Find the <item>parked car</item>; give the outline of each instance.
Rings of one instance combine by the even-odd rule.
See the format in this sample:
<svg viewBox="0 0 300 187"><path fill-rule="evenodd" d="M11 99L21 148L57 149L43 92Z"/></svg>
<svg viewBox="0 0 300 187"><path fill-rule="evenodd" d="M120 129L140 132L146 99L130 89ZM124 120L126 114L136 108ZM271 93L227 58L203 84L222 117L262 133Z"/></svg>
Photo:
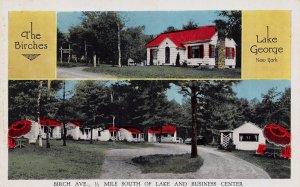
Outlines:
<svg viewBox="0 0 300 187"><path fill-rule="evenodd" d="M197 145L206 145L206 141L204 136L197 136ZM186 144L191 144L191 138L187 138L184 142Z"/></svg>
<svg viewBox="0 0 300 187"><path fill-rule="evenodd" d="M184 143L187 144L191 144L191 138L188 138L184 140Z"/></svg>
<svg viewBox="0 0 300 187"><path fill-rule="evenodd" d="M181 143L179 144L183 143L183 139L179 137L177 137L175 141L175 143Z"/></svg>

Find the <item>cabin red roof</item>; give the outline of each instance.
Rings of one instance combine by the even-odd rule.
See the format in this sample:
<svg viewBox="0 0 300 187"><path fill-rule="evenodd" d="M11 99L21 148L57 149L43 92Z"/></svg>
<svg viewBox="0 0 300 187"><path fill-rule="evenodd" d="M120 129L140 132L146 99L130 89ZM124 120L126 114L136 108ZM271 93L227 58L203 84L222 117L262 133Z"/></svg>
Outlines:
<svg viewBox="0 0 300 187"><path fill-rule="evenodd" d="M139 129L133 128L125 128L125 129L134 134L141 134L142 133Z"/></svg>
<svg viewBox="0 0 300 187"><path fill-rule="evenodd" d="M176 131L176 127L174 126L168 125L167 125L160 127L156 127L150 128L148 129L148 133L154 134L165 133L175 133Z"/></svg>
<svg viewBox="0 0 300 187"><path fill-rule="evenodd" d="M113 125L111 124L107 126L106 125L106 129L110 131L108 132L115 132L119 131L119 130L118 126L117 128L115 124L113 128Z"/></svg>
<svg viewBox="0 0 300 187"><path fill-rule="evenodd" d="M49 118L40 118L40 124L43 126L61 126L61 123L53 119Z"/></svg>
<svg viewBox="0 0 300 187"><path fill-rule="evenodd" d="M71 121L69 122L76 126L80 127L81 126L83 122L81 121Z"/></svg>
<svg viewBox="0 0 300 187"><path fill-rule="evenodd" d="M199 28L193 29L183 30L165 33L163 33L158 36L153 40L146 44L146 47L156 47L160 45L162 41L166 39L167 38L169 38L177 47L184 48L183 43L194 42L204 41L209 40L215 35L216 31L216 27L214 26L200 26Z"/></svg>

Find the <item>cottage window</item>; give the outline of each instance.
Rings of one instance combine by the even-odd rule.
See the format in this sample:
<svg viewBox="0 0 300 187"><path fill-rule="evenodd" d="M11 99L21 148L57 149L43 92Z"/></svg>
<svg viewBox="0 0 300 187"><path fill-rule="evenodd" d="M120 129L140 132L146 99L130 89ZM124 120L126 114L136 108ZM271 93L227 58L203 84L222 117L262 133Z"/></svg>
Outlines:
<svg viewBox="0 0 300 187"><path fill-rule="evenodd" d="M226 59L234 59L235 55L235 48L230 47L226 47Z"/></svg>
<svg viewBox="0 0 300 187"><path fill-rule="evenodd" d="M137 138L137 134L132 134L133 138Z"/></svg>
<svg viewBox="0 0 300 187"><path fill-rule="evenodd" d="M101 136L101 131L99 130L98 132L98 136Z"/></svg>
<svg viewBox="0 0 300 187"><path fill-rule="evenodd" d="M188 56L189 60L191 58L203 58L204 56L204 47L203 45L200 45L196 46L189 46L188 49Z"/></svg>
<svg viewBox="0 0 300 187"><path fill-rule="evenodd" d="M215 58L215 45L211 45L210 43L209 48L209 58Z"/></svg>
<svg viewBox="0 0 300 187"><path fill-rule="evenodd" d="M259 138L259 134L245 133L240 133L239 136L239 141L241 142L245 141L252 142L258 142Z"/></svg>
<svg viewBox="0 0 300 187"><path fill-rule="evenodd" d="M83 136L84 134L84 129L82 128L80 128L80 130L82 134Z"/></svg>

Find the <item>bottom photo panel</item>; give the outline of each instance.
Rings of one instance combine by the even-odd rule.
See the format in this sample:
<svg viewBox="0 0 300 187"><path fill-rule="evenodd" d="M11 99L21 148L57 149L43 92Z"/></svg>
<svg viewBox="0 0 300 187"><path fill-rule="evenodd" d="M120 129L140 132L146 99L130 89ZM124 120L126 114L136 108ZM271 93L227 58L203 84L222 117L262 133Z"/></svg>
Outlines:
<svg viewBox="0 0 300 187"><path fill-rule="evenodd" d="M284 80L250 80L234 81L220 80L182 81L129 80L111 81L83 80L35 80L21 81L9 81L8 142L8 180L101 179L277 179L289 179L291 171L291 125L290 120L291 92L290 81Z"/></svg>

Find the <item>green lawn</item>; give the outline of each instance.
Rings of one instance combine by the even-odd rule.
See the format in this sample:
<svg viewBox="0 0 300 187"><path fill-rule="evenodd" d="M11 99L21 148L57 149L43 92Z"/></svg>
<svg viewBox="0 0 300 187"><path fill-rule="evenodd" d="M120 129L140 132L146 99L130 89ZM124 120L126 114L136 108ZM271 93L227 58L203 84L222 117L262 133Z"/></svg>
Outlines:
<svg viewBox="0 0 300 187"><path fill-rule="evenodd" d="M184 154L180 155L156 155L142 156L134 158L131 160L141 169L142 173L181 173L196 172L203 164L203 160L201 157L195 158L190 158L190 154Z"/></svg>
<svg viewBox="0 0 300 187"><path fill-rule="evenodd" d="M106 65L102 64L96 68L92 67L87 67L84 71L99 73L108 74L120 78L188 78L192 79L211 78L234 78L238 79L241 77L241 73L240 69L225 69L221 70L215 69L208 69L202 70L189 67L185 67L163 66L124 66L120 68L118 67L113 67L110 65Z"/></svg>
<svg viewBox="0 0 300 187"><path fill-rule="evenodd" d="M91 144L87 141L67 141L67 146L62 146L62 141L56 140L51 140L51 148L41 148L37 145L28 145L24 148L17 148L9 150L8 177L10 179L92 179L99 178L102 164L104 160L106 150L111 149L133 148L155 146L150 144L145 143L107 142L95 142Z"/></svg>
<svg viewBox="0 0 300 187"><path fill-rule="evenodd" d="M263 169L269 174L271 178L279 178L283 179L286 178L290 178L291 167L290 160L278 158L273 158L260 156L256 155L254 151L233 151L232 154L257 166L262 168Z"/></svg>

